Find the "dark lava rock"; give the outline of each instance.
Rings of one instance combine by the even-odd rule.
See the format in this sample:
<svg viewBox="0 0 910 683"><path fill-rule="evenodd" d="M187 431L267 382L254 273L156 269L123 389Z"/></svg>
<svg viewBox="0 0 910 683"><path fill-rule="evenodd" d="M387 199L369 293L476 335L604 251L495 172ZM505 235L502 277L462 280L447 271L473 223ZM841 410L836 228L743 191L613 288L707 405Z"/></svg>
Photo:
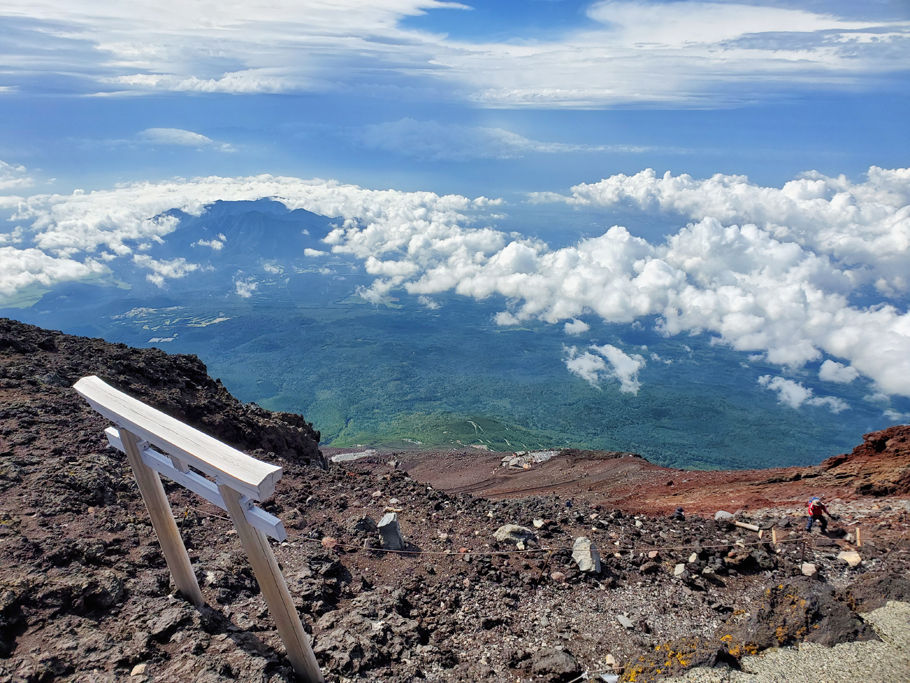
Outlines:
<svg viewBox="0 0 910 683"><path fill-rule="evenodd" d="M795 644L804 641L830 646L840 643L861 640L878 640L878 636L847 604L837 598L833 586L807 578L800 577L766 589L761 604L742 621L735 617L728 624L720 640L730 644L730 651L738 656L752 651Z"/></svg>
<svg viewBox="0 0 910 683"><path fill-rule="evenodd" d="M698 667L713 667L727 665L738 668L738 662L716 640L693 637L679 639L657 645L640 655L635 662L627 666L622 678L623 681L649 681L666 676L679 675L688 669Z"/></svg>
<svg viewBox="0 0 910 683"><path fill-rule="evenodd" d="M59 395L63 402L55 405L57 415L69 413L86 413L91 410L70 387L83 376L96 375L113 386L243 451L262 454L271 453L278 459L326 466L326 462L318 448L320 434L301 415L267 411L255 404L242 404L227 391L220 381L209 378L205 365L195 355L170 355L158 349L136 349L95 339L66 335L6 319L0 319L0 360L6 368L5 375L27 378L38 385L38 378L54 379L41 385L41 394L48 403Z"/></svg>
<svg viewBox="0 0 910 683"><path fill-rule="evenodd" d="M547 677L547 681L560 682L566 682L577 678L581 673L582 669L580 664L571 653L560 649L548 648L537 651L531 656L530 665L531 670L534 674Z"/></svg>
<svg viewBox="0 0 910 683"><path fill-rule="evenodd" d="M868 574L857 577L846 591L846 601L856 612L868 612L883 606L890 600L910 601L910 577L890 574Z"/></svg>

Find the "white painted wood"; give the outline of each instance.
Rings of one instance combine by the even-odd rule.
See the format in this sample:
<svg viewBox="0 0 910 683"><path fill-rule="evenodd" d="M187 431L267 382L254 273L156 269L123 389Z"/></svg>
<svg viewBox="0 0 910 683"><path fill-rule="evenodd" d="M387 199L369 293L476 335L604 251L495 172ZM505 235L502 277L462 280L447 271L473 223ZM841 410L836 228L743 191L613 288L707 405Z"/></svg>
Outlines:
<svg viewBox="0 0 910 683"><path fill-rule="evenodd" d="M155 471L144 464L139 451L137 437L127 430L121 428L119 435L142 497L149 512L152 523L167 564L178 590L198 608L205 603L191 565L188 554L181 538L159 476Z"/></svg>
<svg viewBox="0 0 910 683"><path fill-rule="evenodd" d="M242 545L248 556L258 583L286 648L289 660L298 676L311 683L320 683L324 681L307 635L304 631L286 583L264 534L247 523L240 495L223 484L219 489L236 529Z"/></svg>
<svg viewBox="0 0 910 683"><path fill-rule="evenodd" d="M84 397L95 410L116 424L212 478L220 484L224 484L255 500L265 500L274 493L276 483L283 476L281 467L257 460L167 415L108 385L95 375L79 379L73 388Z"/></svg>
<svg viewBox="0 0 910 683"><path fill-rule="evenodd" d="M188 470L184 471L176 468L168 457L154 450L145 442L140 442L137 446L142 460L145 465L197 494L226 511L226 506L216 484L195 472ZM280 519L253 505L249 498L243 497L243 501L249 501L249 505L245 510L246 519L255 528L280 542L287 539L287 533ZM110 445L119 451L125 451L117 429L112 426L104 431Z"/></svg>
<svg viewBox="0 0 910 683"><path fill-rule="evenodd" d="M742 522L738 521L734 521L734 525L738 527L757 532L761 529L756 525Z"/></svg>

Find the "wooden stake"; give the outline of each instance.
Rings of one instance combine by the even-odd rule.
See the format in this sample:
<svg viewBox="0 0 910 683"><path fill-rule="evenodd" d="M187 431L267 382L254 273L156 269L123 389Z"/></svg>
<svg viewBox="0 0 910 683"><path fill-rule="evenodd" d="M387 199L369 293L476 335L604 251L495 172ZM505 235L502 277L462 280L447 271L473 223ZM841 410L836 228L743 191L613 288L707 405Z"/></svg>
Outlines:
<svg viewBox="0 0 910 683"><path fill-rule="evenodd" d="M772 538L771 540L773 545L777 545L777 535L776 528L771 527L773 528L771 530Z"/></svg>
<svg viewBox="0 0 910 683"><path fill-rule="evenodd" d="M296 673L309 683L320 683L324 681L310 644L309 636L304 631L286 583L265 535L247 522L240 493L224 485L220 485L219 489L243 547L248 556L258 583L287 650L288 657Z"/></svg>
<svg viewBox="0 0 910 683"><path fill-rule="evenodd" d="M144 464L139 451L137 437L127 430L120 428L119 434L142 497L150 515L151 521L169 569L179 592L197 607L201 607L205 603L191 565L188 554L179 532L158 473Z"/></svg>
<svg viewBox="0 0 910 683"><path fill-rule="evenodd" d="M857 527L855 536L856 544L857 548L862 546L862 540L861 531L860 527Z"/></svg>
<svg viewBox="0 0 910 683"><path fill-rule="evenodd" d="M760 530L759 526L752 524L738 521L734 521L734 525L738 527L757 532Z"/></svg>

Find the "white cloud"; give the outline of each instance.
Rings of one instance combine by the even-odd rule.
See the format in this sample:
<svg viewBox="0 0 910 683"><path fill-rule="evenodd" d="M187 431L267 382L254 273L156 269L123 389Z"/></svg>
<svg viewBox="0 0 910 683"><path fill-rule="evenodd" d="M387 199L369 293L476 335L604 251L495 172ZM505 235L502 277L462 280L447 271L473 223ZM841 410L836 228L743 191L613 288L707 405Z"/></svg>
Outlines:
<svg viewBox="0 0 910 683"><path fill-rule="evenodd" d="M22 189L32 186L34 183L33 179L28 175L26 167L22 165L14 165L0 160L0 192Z"/></svg>
<svg viewBox="0 0 910 683"><path fill-rule="evenodd" d="M307 247L304 250L304 255L308 257L315 258L324 256L328 255L328 252Z"/></svg>
<svg viewBox="0 0 910 683"><path fill-rule="evenodd" d="M148 128L138 134L139 141L155 145L190 147L201 149L209 148L227 152L235 150L230 144L218 142L204 135L192 131L175 128Z"/></svg>
<svg viewBox="0 0 910 683"><path fill-rule="evenodd" d="M214 251L219 251L223 249L226 239L223 235L219 235L218 238L214 238L210 240L198 240L190 245L210 248Z"/></svg>
<svg viewBox="0 0 910 683"><path fill-rule="evenodd" d="M612 375L620 381L620 390L625 393L637 394L640 388L638 377L639 371L644 368L646 362L642 356L637 354L627 354L617 347L608 344L590 347L606 358L612 367Z"/></svg>
<svg viewBox="0 0 910 683"><path fill-rule="evenodd" d="M711 217L725 224L755 225L776 239L832 259L841 267L850 268L853 284L859 279L874 285L886 295L910 292L910 189L910 168L892 170L870 167L865 183L853 183L843 176L830 177L814 172L807 173L780 188L764 187L750 183L745 176L716 175L700 181L688 175L674 176L668 173L658 177L651 168L631 176L619 174L595 183L576 185L566 201L576 205L614 206L629 202L644 209L678 212L694 220Z"/></svg>
<svg viewBox="0 0 910 683"><path fill-rule="evenodd" d="M0 245L22 244L24 237L24 231L22 226L16 226L10 233L0 233Z"/></svg>
<svg viewBox="0 0 910 683"><path fill-rule="evenodd" d="M910 413L904 413L891 409L884 410L884 415L894 424L907 424L910 420Z"/></svg>
<svg viewBox="0 0 910 683"><path fill-rule="evenodd" d="M778 402L795 409L801 408L802 404L819 407L824 407L836 414L848 409L849 405L841 399L836 397L815 397L812 390L797 382L780 377L773 377L769 375L762 375L757 382L761 385L778 393Z"/></svg>
<svg viewBox="0 0 910 683"><path fill-rule="evenodd" d="M596 388L609 377L620 381L620 392L637 394L641 386L637 375L645 365L645 359L637 354L629 355L613 345L606 344L601 346L595 345L589 346L587 351L580 351L574 346L564 347L565 356L564 361L570 372L582 378Z"/></svg>
<svg viewBox="0 0 910 683"><path fill-rule="evenodd" d="M564 332L569 335L580 335L590 330L590 325L581 320L573 319L565 323L564 328Z"/></svg>
<svg viewBox="0 0 910 683"><path fill-rule="evenodd" d="M284 91L301 89L306 84L283 74L277 69L261 69L257 68L225 73L215 78L202 78L195 76L178 76L167 74L132 73L104 79L108 83L142 91L163 90L177 92L249 94L268 93L279 93ZM172 130L170 129L152 129L156 130Z"/></svg>
<svg viewBox="0 0 910 683"><path fill-rule="evenodd" d="M418 297L418 302L422 305L429 310L437 310L441 307L439 303L433 299L429 297L423 296Z"/></svg>
<svg viewBox="0 0 910 683"><path fill-rule="evenodd" d="M223 2L214 13L208 5L171 0L81 4L62 0L5 0L0 15L19 21L17 39L7 45L6 68L34 89L42 81L33 77L37 67L51 74L75 74L75 81L94 81L102 93L171 91L248 93L406 90L439 93L493 107L592 107L639 102L704 105L734 102L804 85L846 88L897 78L895 65L908 62L908 24L907 20L855 21L835 15L837 8L788 8L749 3L608 1L590 3L585 27L526 35L519 26L504 27L501 41L472 41L408 27L403 21L418 14L465 6L433 0L344 0L301 2L277 0L251 8L246 2Z"/></svg>
<svg viewBox="0 0 910 683"><path fill-rule="evenodd" d="M54 257L34 248L20 249L10 246L0 246L0 298L11 298L17 293L35 284L49 287L61 282L85 279L109 272L105 266L93 259L80 262L67 258Z"/></svg>
<svg viewBox="0 0 910 683"><path fill-rule="evenodd" d="M519 158L532 154L599 153L642 153L654 149L650 147L622 145L596 145L541 141L529 138L502 128L445 124L434 121L420 121L405 117L397 121L368 125L360 135L361 142L366 146L420 159L459 161L479 159L506 159Z"/></svg>
<svg viewBox="0 0 910 683"><path fill-rule="evenodd" d="M234 278L235 289L235 293L242 298L250 298L258 288L259 284L254 278L238 276Z"/></svg>
<svg viewBox="0 0 910 683"><path fill-rule="evenodd" d="M587 107L640 102L699 104L709 106L755 98L770 88L780 90L798 83L836 87L859 82L862 74L888 72L891 51L905 55L908 49L908 22L857 22L807 10L705 2L648 3L647 2L597 2L588 9L588 16L599 24L592 28L562 34L561 39L472 45L463 44L437 58L438 63L448 68L452 77L472 86L472 99L488 106L517 107Z"/></svg>
<svg viewBox="0 0 910 683"><path fill-rule="evenodd" d="M823 364L825 375L845 377L850 368L874 381L881 392L910 396L910 313L883 298L862 305L850 302L855 291L868 296L871 281L885 279L898 288L897 272L910 272L910 170L871 169L864 183L810 174L778 188L759 187L740 177L718 176L700 182L687 176L621 175L574 188L568 202L605 205L632 200L648 209L684 210L693 220L661 243L651 243L619 225L556 250L537 240L483 226L497 200L420 192L376 191L330 181L263 176L131 184L110 191L24 197L16 218L32 233L36 247L52 257L91 259L96 253L133 254L139 244L166 239L178 220L164 213L172 208L197 216L213 201L273 198L293 210L299 208L336 219L324 242L333 253L355 256L376 279L360 293L369 301L384 302L401 292L428 297L447 292L480 299L499 297L506 301L495 322L510 326L534 319L561 325L593 315L615 324L655 317L665 335L710 332L717 342L789 369L836 357L845 369ZM580 373L596 370L581 352L572 358ZM875 250L856 243L855 251L838 245L858 241L878 244Z"/></svg>
<svg viewBox="0 0 910 683"><path fill-rule="evenodd" d="M564 348L566 354L565 363L568 370L586 381L594 387L599 387L603 376L607 369L605 360L600 356L588 351L581 352L574 346Z"/></svg>
<svg viewBox="0 0 910 683"><path fill-rule="evenodd" d="M169 260L157 260L145 254L135 254L132 259L135 264L151 271L146 277L148 281L162 288L167 279L179 279L201 268L198 264L187 262L185 258L181 257Z"/></svg>
<svg viewBox="0 0 910 683"><path fill-rule="evenodd" d="M829 359L824 361L819 370L819 378L825 381L840 383L849 383L855 380L859 376L859 372L854 368Z"/></svg>

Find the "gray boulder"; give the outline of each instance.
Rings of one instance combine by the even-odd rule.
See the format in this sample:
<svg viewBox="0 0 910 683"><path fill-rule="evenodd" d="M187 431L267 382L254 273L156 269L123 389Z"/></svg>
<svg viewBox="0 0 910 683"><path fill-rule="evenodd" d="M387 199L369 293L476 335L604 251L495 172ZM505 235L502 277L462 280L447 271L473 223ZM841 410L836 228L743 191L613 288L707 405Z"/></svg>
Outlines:
<svg viewBox="0 0 910 683"><path fill-rule="evenodd" d="M378 528L382 538L382 544L383 548L391 550L400 550L404 549L405 544L402 536L397 518L397 513L389 512L384 515L378 524Z"/></svg>
<svg viewBox="0 0 910 683"><path fill-rule="evenodd" d="M575 540L573 547L572 558L575 562L581 572L601 573L601 563L599 553L591 541L586 537L580 537Z"/></svg>
<svg viewBox="0 0 910 683"><path fill-rule="evenodd" d="M547 648L535 652L531 658L531 671L538 676L545 676L547 681L567 681L576 680L582 672L582 667L575 657L567 651L553 648Z"/></svg>

